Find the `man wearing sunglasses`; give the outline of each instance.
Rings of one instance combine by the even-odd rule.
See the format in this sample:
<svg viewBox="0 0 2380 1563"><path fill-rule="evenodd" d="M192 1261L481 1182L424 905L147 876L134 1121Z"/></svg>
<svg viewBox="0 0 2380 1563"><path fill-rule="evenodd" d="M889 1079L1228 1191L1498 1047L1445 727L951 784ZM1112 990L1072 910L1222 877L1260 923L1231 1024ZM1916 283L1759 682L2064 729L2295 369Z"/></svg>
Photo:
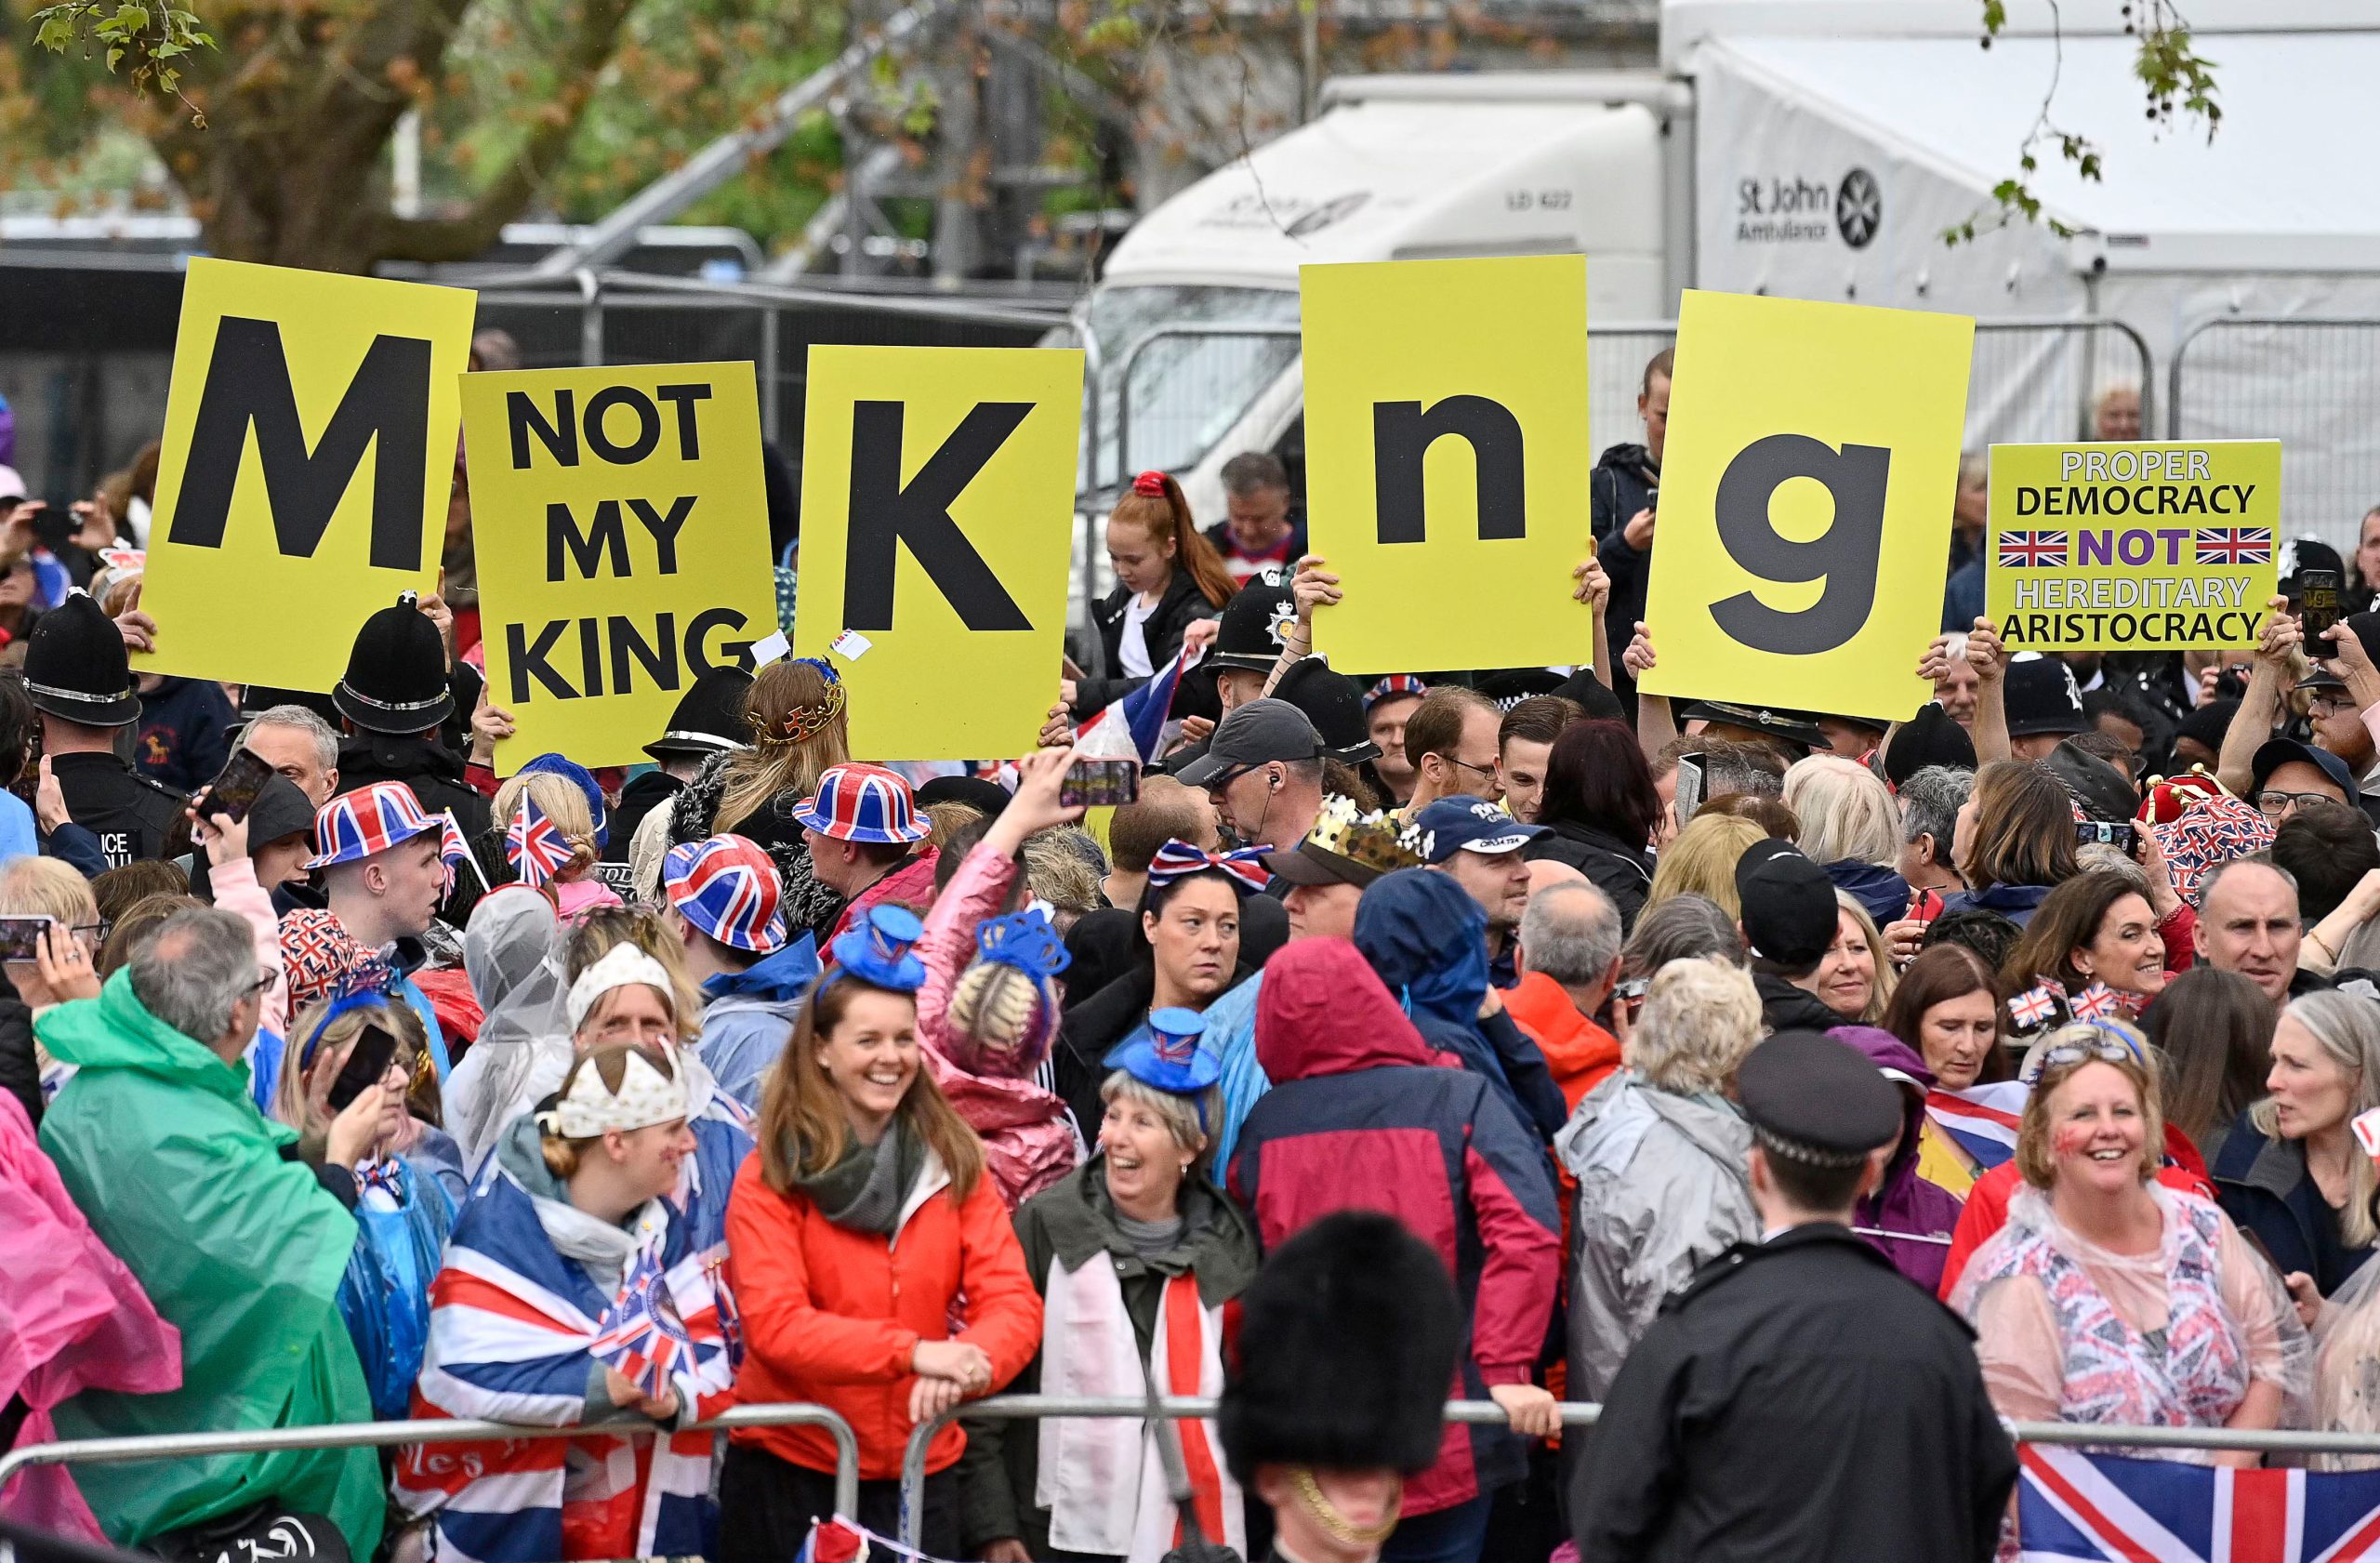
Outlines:
<svg viewBox="0 0 2380 1563"><path fill-rule="evenodd" d="M1322 742L1311 721L1294 706L1276 698L1262 698L1234 709L1218 726L1206 754L1184 767L1177 777L1185 786L1206 790L1243 845L1288 850L1297 847L1313 829L1323 807Z"/></svg>

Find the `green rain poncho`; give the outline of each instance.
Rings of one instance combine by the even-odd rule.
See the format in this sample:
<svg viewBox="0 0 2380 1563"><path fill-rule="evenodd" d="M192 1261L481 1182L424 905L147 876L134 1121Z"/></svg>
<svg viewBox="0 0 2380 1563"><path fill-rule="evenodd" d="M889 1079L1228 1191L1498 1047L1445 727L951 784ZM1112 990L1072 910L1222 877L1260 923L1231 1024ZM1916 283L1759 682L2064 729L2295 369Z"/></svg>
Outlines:
<svg viewBox="0 0 2380 1563"><path fill-rule="evenodd" d="M36 1019L36 1036L56 1058L78 1066L42 1121L39 1140L99 1237L138 1277L161 1315L182 1331L184 1377L179 1391L144 1396L89 1391L60 1404L54 1416L62 1438L324 1424L372 1420L368 1391L334 1298L358 1232L354 1220L302 1164L280 1157L296 1132L264 1119L251 1102L246 1066L230 1065L152 1015L133 994L128 969L117 971L96 1000L60 1004ZM342 1530L356 1557L370 1557L382 1531L383 1501L376 1450L355 1448L77 1467L77 1481L110 1537L125 1546L271 1498L293 1511L325 1514Z"/></svg>

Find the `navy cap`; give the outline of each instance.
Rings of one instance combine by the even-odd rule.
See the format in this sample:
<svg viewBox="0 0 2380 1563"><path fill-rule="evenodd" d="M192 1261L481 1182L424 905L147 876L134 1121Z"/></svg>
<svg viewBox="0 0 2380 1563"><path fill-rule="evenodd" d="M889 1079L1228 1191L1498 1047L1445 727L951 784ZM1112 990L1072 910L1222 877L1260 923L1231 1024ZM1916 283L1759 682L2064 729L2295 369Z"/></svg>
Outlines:
<svg viewBox="0 0 2380 1563"><path fill-rule="evenodd" d="M1835 939L1840 913L1834 885L1823 868L1811 861L1792 843L1772 838L1752 844L1739 860L1735 873L1743 932L1754 955L1790 968L1818 960Z"/></svg>
<svg viewBox="0 0 2380 1563"><path fill-rule="evenodd" d="M1458 794L1443 797L1423 807L1412 820L1426 842L1422 853L1428 864L1444 864L1459 851L1470 851L1491 856L1515 852L1546 830L1544 827L1522 823L1496 804L1473 795Z"/></svg>
<svg viewBox="0 0 2380 1563"><path fill-rule="evenodd" d="M2344 802L2356 803L2360 794L2353 775L2340 757L2321 748L2293 738L2275 738L2262 745L2253 756L2250 801L2262 791L2271 773L2284 763L2299 761L2315 766L2341 789Z"/></svg>
<svg viewBox="0 0 2380 1563"><path fill-rule="evenodd" d="M1782 1031L1755 1046L1738 1070L1738 1096L1758 1143L1770 1154L1812 1166L1852 1167L1889 1142L1903 1127L1904 1110L1902 1095L1872 1061L1844 1042L1814 1031Z"/></svg>

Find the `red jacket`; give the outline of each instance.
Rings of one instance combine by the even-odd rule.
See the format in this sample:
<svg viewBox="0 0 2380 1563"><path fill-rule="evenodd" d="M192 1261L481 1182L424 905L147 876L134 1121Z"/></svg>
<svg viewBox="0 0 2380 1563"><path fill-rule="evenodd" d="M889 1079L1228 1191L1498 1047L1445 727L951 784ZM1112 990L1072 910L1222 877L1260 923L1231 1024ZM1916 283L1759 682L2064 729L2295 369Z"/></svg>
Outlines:
<svg viewBox="0 0 2380 1563"><path fill-rule="evenodd" d="M1466 1069L1443 1067L1356 947L1342 939L1316 938L1289 943L1266 964L1254 1032L1258 1061L1274 1085L1245 1120L1229 1172L1229 1190L1254 1218L1266 1251L1321 1217L1345 1208L1376 1210L1395 1216L1440 1253L1470 1309L1470 1338L1448 1397L1484 1398L1489 1385L1530 1383L1554 1301L1561 1244L1545 1151L1482 1077ZM1526 1456L1522 1442L1501 1427L1448 1425L1436 1464L1407 1485L1405 1511L1409 1517L1437 1512L1521 1477Z"/></svg>
<svg viewBox="0 0 2380 1563"><path fill-rule="evenodd" d="M934 882L938 854L935 848L925 847L851 900L830 930L829 939L849 931L870 908L879 904L896 905L918 910L921 914L935 902Z"/></svg>
<svg viewBox="0 0 2380 1563"><path fill-rule="evenodd" d="M1622 1055L1619 1042L1593 1020L1580 1013L1562 986L1541 973L1527 973L1515 987L1503 992L1502 1002L1514 1020L1538 1044L1568 1107L1575 1111L1582 1098L1619 1066Z"/></svg>
<svg viewBox="0 0 2380 1563"><path fill-rule="evenodd" d="M956 1338L979 1345L991 1358L995 1391L1021 1371L1041 1344L1042 1307L1002 1201L989 1178L981 1178L963 1202L953 1199L945 1172L932 1157L892 1238L836 1226L802 1194L779 1195L762 1178L762 1156L747 1157L735 1179L726 1215L729 1274L741 1314L746 1355L734 1383L738 1403L815 1402L840 1412L857 1434L863 1479L897 1479L913 1423L908 1416L911 1353L919 1341ZM821 1428L781 1426L735 1430L730 1437L805 1468L830 1473L837 1464L833 1441ZM928 1452L929 1472L955 1464L966 1443L955 1422L937 1434ZM955 1338L947 1327L955 1301L964 1293L966 1325Z"/></svg>

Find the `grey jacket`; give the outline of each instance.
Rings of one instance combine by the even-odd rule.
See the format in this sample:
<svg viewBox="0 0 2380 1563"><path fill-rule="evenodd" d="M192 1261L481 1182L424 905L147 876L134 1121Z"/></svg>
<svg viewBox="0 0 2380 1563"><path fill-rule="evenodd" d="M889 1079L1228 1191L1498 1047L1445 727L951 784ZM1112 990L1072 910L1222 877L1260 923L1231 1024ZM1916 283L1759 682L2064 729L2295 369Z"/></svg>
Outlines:
<svg viewBox="0 0 2380 1563"><path fill-rule="evenodd" d="M1555 1151L1579 1185L1572 1236L1573 1281L1568 1318L1568 1397L1600 1402L1634 1343L1651 1324L1664 1297L1735 1242L1758 1238L1760 1227L1745 1172L1751 1131L1738 1110L1722 1100L1665 1092L1625 1069L1614 1073L1585 1097L1555 1141Z"/></svg>

